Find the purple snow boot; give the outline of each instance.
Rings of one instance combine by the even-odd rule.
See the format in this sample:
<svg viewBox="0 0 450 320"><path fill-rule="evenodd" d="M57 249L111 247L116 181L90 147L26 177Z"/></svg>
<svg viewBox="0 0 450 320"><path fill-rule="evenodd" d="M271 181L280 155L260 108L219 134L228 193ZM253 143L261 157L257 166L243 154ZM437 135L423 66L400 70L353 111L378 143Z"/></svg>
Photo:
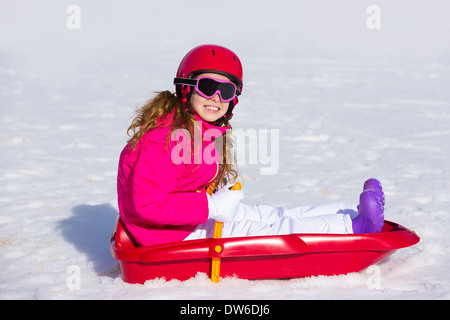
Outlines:
<svg viewBox="0 0 450 320"><path fill-rule="evenodd" d="M358 216L352 220L353 232L354 234L361 233L374 233L381 232L384 224L384 194L382 190L381 185L376 179L369 179L364 185L364 190L360 196L360 203L358 207Z"/></svg>
<svg viewBox="0 0 450 320"><path fill-rule="evenodd" d="M377 179L375 179L371 178L364 183L363 191L370 190L376 193L380 200L384 208L385 203L385 199L381 184Z"/></svg>

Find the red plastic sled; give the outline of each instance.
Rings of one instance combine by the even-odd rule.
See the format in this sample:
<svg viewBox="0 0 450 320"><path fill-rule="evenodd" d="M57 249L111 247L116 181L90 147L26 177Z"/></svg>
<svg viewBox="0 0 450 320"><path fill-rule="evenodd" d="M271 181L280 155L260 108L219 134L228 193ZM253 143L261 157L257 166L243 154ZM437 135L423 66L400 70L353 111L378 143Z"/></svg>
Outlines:
<svg viewBox="0 0 450 320"><path fill-rule="evenodd" d="M112 256L120 262L123 281L130 283L143 283L148 280L158 278L186 280L201 272L211 277L211 268L212 258L220 258L220 277L235 276L244 279L271 279L292 278L323 275L337 275L360 271L384 259L399 249L416 244L420 239L414 232L393 222L385 221L382 233L364 234L292 234L286 235L192 240L145 247L137 247L122 221L118 217L110 245Z"/></svg>

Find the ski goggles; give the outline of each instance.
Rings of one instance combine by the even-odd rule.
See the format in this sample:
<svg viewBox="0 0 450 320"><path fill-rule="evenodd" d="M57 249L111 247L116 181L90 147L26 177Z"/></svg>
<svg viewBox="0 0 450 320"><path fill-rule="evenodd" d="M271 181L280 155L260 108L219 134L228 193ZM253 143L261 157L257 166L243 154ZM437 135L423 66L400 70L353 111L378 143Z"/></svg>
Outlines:
<svg viewBox="0 0 450 320"><path fill-rule="evenodd" d="M222 102L228 102L234 99L235 97L240 95L240 92L238 91L236 86L233 82L220 80L208 77L201 77L196 79L184 78L178 78L178 77L174 79L174 84L179 84L191 86L194 86L195 91L200 95L205 98L211 98L218 93Z"/></svg>

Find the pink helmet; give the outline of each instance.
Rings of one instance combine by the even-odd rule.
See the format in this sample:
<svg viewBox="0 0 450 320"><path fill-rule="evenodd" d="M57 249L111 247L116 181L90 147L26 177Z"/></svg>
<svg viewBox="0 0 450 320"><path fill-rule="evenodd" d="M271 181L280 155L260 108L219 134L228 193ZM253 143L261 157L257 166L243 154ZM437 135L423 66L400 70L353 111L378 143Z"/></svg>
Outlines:
<svg viewBox="0 0 450 320"><path fill-rule="evenodd" d="M239 93L242 93L243 83L243 72L241 63L237 55L229 49L218 45L207 44L195 47L186 54L179 65L176 76L178 78L192 78L199 74L208 72L220 74L229 78L236 86ZM190 96L190 86L178 84L176 84L176 91L177 97L181 100L183 104L186 104ZM233 101L230 102L229 108L225 116L226 120L231 119L233 109L238 102L238 98L236 96Z"/></svg>

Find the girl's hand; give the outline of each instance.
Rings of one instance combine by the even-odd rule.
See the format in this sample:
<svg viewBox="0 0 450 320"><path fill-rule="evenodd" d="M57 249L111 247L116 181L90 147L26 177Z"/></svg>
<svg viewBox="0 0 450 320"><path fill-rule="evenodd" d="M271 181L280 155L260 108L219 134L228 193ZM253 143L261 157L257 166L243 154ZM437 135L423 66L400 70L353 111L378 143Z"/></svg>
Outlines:
<svg viewBox="0 0 450 320"><path fill-rule="evenodd" d="M220 190L212 195L208 197L209 214L209 218L219 222L233 221L237 213L240 202L244 197L244 193L240 190L229 190L226 186Z"/></svg>

